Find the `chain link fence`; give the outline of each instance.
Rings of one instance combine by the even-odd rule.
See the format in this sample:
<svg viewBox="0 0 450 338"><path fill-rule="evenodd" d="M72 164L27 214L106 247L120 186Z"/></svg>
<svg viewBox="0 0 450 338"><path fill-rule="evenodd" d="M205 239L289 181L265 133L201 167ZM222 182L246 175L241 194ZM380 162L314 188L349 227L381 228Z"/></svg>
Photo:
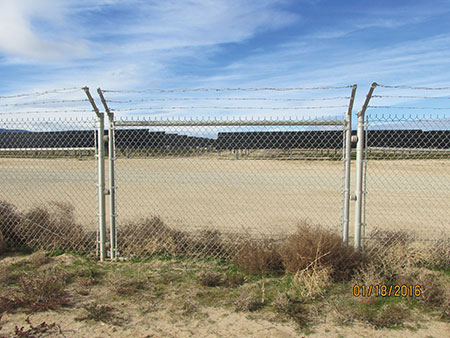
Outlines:
<svg viewBox="0 0 450 338"><path fill-rule="evenodd" d="M287 119L202 119L198 120L118 117L113 115L157 108L145 106L150 103L162 105L159 114L181 109L192 109L195 102L225 102L226 106L201 106L195 108L215 111L229 108L254 109L256 102L268 102L267 109L340 109L346 106L341 101L351 98L350 111L354 96L304 97L286 97L287 88L275 99L260 95L275 88L258 88L254 97L219 97L203 95L211 89L185 90L181 99L178 91L156 91L157 97L139 98L150 91L121 92L117 100L101 97L110 120L106 125L104 142L98 143L101 113L96 106L97 119L90 117L75 119L57 118L24 119L12 118L0 119L0 241L11 247L30 247L34 249L69 250L109 257L140 257L161 254L227 258L247 240L278 240L294 232L301 222L317 224L342 234L345 240L359 238L357 213L349 213L350 197L363 203L361 243L366 250L376 248L381 255L394 244L414 243L440 252L442 257L450 257L450 194L450 120L444 116L388 115L396 109L419 109L444 110L448 97L429 94L430 88L419 88L427 93L412 95L405 92L415 87L392 87L374 84L384 90L399 90L395 93L377 92L371 100L379 103L369 105L370 97L366 100L368 111L378 109L380 114L369 114L365 120L364 153L363 199L358 199L357 167L350 170L350 158L355 164L356 151L345 151L352 124L342 113L337 118ZM6 115L49 114L53 111L94 113L86 108L87 100L79 96L81 89L61 90L78 96L62 99L47 99L40 96L60 94L58 90L35 95L0 97L11 102L0 105ZM172 100L179 100L190 105L175 106ZM294 88L298 90L323 90L328 88ZM347 233L344 228L349 223L356 226ZM242 106L228 106L229 102L239 102ZM101 153L108 159L103 165ZM109 111L108 104L118 105ZM331 101L329 106L323 105L324 100ZM104 233L98 232L103 223ZM346 173L351 173L351 184Z"/></svg>
<svg viewBox="0 0 450 338"><path fill-rule="evenodd" d="M96 244L97 214L95 143L95 119L75 119L71 120L51 119L36 119L13 120L0 120L0 175L1 179L0 212L1 233L6 244L11 247L29 247L34 249L67 250L89 253L94 253Z"/></svg>
<svg viewBox="0 0 450 338"><path fill-rule="evenodd" d="M306 221L322 225L338 232L341 228L343 195L343 163L344 121L336 120L285 121L284 125L277 125L280 121L177 121L158 121L159 126L126 128L132 124L146 124L142 120L138 123L128 120L118 120L115 124L117 227L117 239L119 255L130 256L140 256L157 253L188 254L207 256L227 256L245 239L282 238L295 231L300 221Z"/></svg>
<svg viewBox="0 0 450 338"><path fill-rule="evenodd" d="M411 250L422 255L438 253L441 259L450 260L450 119L438 111L448 110L448 97L440 92L449 88L434 88L378 85L383 89L378 94L373 96L374 105L369 106L369 110L378 110L382 113L369 113L366 118L365 163L365 199L363 236L365 241L365 246L385 255L388 248L399 244L405 251Z"/></svg>

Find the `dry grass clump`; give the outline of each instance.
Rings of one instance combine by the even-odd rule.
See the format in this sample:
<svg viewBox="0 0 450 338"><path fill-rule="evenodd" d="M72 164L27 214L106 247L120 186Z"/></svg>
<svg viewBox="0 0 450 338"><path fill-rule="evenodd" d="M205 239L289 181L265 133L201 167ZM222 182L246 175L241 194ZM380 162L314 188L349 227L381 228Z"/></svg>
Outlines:
<svg viewBox="0 0 450 338"><path fill-rule="evenodd" d="M17 210L15 206L5 201L0 201L0 236L2 244L1 245L2 248L0 252L5 251L9 248L22 248L25 244L22 238L17 232L17 227L22 221L21 214Z"/></svg>
<svg viewBox="0 0 450 338"><path fill-rule="evenodd" d="M332 272L332 268L329 266L319 266L315 264L312 266L297 272L293 277L291 285L291 288L297 292L301 297L314 297L323 295L327 289L330 287L332 280L331 276Z"/></svg>
<svg viewBox="0 0 450 338"><path fill-rule="evenodd" d="M404 322L409 316L409 310L404 304L401 303L397 304L383 304L380 308L376 307L366 306L361 306L354 311L357 311L356 316L357 319L368 324L377 329L382 328L391 328L395 327L402 326Z"/></svg>
<svg viewBox="0 0 450 338"><path fill-rule="evenodd" d="M289 318L293 320L299 325L304 327L308 323L309 319L309 313L301 302L291 297L286 293L279 293L275 299L272 303L272 305L275 309L278 312L285 315Z"/></svg>
<svg viewBox="0 0 450 338"><path fill-rule="evenodd" d="M34 272L33 274L24 274L19 281L18 287L12 290L9 295L0 298L0 309L7 312L11 312L19 308L23 309L27 312L32 312L45 311L51 309L55 309L61 306L69 304L68 294L65 290L66 282L66 277L64 273L57 269L53 268L45 271Z"/></svg>
<svg viewBox="0 0 450 338"><path fill-rule="evenodd" d="M39 267L47 264L51 262L52 260L52 258L47 255L44 251L38 251L34 253L29 257L30 264L35 267Z"/></svg>
<svg viewBox="0 0 450 338"><path fill-rule="evenodd" d="M20 276L17 272L12 270L9 266L2 265L1 267L0 265L0 284L6 285L10 285L15 283L19 280Z"/></svg>
<svg viewBox="0 0 450 338"><path fill-rule="evenodd" d="M3 235L1 231L0 232L0 255L4 253L5 251L6 253L6 242L3 238Z"/></svg>
<svg viewBox="0 0 450 338"><path fill-rule="evenodd" d="M222 274L218 273L211 272L207 272L205 273L201 273L198 278L199 283L204 286L211 287L222 286L224 282Z"/></svg>
<svg viewBox="0 0 450 338"><path fill-rule="evenodd" d="M24 213L19 212L15 206L4 201L0 201L0 232L3 239L4 250L28 248L35 249L43 249L51 251L60 250L78 251L84 253L90 252L95 244L95 240L89 236L80 224L76 223L74 215L74 208L70 203L51 202L46 205L37 206Z"/></svg>
<svg viewBox="0 0 450 338"><path fill-rule="evenodd" d="M92 320L96 322L101 322L116 325L120 325L123 319L116 315L116 309L113 307L105 305L101 305L94 303L84 306L85 314L84 316L76 317L75 320L80 321Z"/></svg>
<svg viewBox="0 0 450 338"><path fill-rule="evenodd" d="M118 234L119 242L119 252L125 256L135 256L140 257L161 254L165 254L173 256L192 256L215 257L226 256L227 251L218 231L202 231L195 237L192 235L182 231L172 229L165 224L161 218L154 216L155 217L141 219L135 222L129 222L120 226L120 230Z"/></svg>
<svg viewBox="0 0 450 338"><path fill-rule="evenodd" d="M118 249L121 254L125 256L151 256L157 254L176 254L182 246L184 234L180 232L176 232L167 227L161 219L155 216L155 217L141 219L135 222L129 222L124 224L119 227L118 236Z"/></svg>
<svg viewBox="0 0 450 338"><path fill-rule="evenodd" d="M403 303L386 303L383 298L375 298L371 303L361 302L355 302L347 303L341 302L333 303L332 311L335 322L340 325L351 325L358 322L368 325L376 329L402 327L405 321L411 318L411 313L407 305Z"/></svg>
<svg viewBox="0 0 450 338"><path fill-rule="evenodd" d="M81 225L76 223L74 215L74 208L71 204L56 202L52 202L45 206L37 206L24 214L24 221L19 224L20 233L27 246L33 248L43 248L49 250L64 250L84 252L88 252L93 245L93 239L89 237Z"/></svg>
<svg viewBox="0 0 450 338"><path fill-rule="evenodd" d="M268 272L277 272L283 271L283 263L279 251L279 242L267 239L268 240L247 240L241 247L236 254L232 257L232 261L243 271L250 274L260 274Z"/></svg>
<svg viewBox="0 0 450 338"><path fill-rule="evenodd" d="M361 253L350 246L345 246L340 236L336 233L318 226L312 226L306 223L302 223L296 232L288 237L284 242L280 250L282 261L286 271L294 274L308 267L312 264L317 264L322 267L329 267L331 270L331 276L333 280L338 281L349 280L355 270L360 266L363 261L363 257Z"/></svg>
<svg viewBox="0 0 450 338"><path fill-rule="evenodd" d="M264 302L262 302L261 298L257 297L257 295L253 293L248 294L244 293L242 293L236 300L234 303L236 312L237 311L241 311L250 312L256 311L260 309L264 306Z"/></svg>
<svg viewBox="0 0 450 338"><path fill-rule="evenodd" d="M118 295L124 296L128 296L134 294L139 291L144 289L147 283L147 281L143 279L137 279L127 278L120 276L114 279L111 279L110 284L110 289Z"/></svg>
<svg viewBox="0 0 450 338"><path fill-rule="evenodd" d="M228 287L236 287L241 285L245 283L245 278L241 275L234 273L230 273L224 274L212 272L205 272L207 273L202 273L198 276L198 280L201 285L209 287L223 286Z"/></svg>
<svg viewBox="0 0 450 338"><path fill-rule="evenodd" d="M198 235L193 238L190 246L188 246L188 251L195 255L203 257L225 258L229 257L229 256L232 251L230 244L233 242L239 242L238 236L231 236L234 237L228 240L229 244L222 238L222 234L217 230L202 230Z"/></svg>

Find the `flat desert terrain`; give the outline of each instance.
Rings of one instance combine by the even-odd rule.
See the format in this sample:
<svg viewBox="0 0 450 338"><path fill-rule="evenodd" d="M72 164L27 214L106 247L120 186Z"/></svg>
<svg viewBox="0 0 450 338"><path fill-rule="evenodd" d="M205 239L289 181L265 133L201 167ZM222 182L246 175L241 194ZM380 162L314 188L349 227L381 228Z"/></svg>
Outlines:
<svg viewBox="0 0 450 338"><path fill-rule="evenodd" d="M258 160L242 160L220 159L208 156L117 159L116 166L118 223L156 215L161 217L168 225L186 230L207 229L216 229L226 232L237 232L259 235L282 234L292 231L297 223L304 220L338 230L341 228L343 171L342 161ZM375 228L412 231L420 237L439 238L442 232L450 234L450 160L375 160L368 163L366 204L366 235ZM97 219L97 171L95 160L61 159L34 159L0 158L0 199L15 204L21 211L49 201L70 202L75 208L75 214L79 222L95 230ZM354 193L355 174L352 170L352 193ZM351 217L354 212L352 201ZM354 225L351 218L350 230Z"/></svg>

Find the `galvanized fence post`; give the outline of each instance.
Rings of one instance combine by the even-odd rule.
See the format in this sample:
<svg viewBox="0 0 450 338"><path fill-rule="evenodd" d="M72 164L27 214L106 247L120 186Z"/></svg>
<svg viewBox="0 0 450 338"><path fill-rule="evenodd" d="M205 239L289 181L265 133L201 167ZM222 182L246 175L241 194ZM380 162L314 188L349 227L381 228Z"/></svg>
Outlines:
<svg viewBox="0 0 450 338"><path fill-rule="evenodd" d="M361 245L361 237L362 215L362 206L363 172L363 159L364 155L363 152L365 140L364 131L364 122L365 112L368 106L374 90L377 85L374 81L371 86L361 111L358 112L357 117L357 136L356 159L356 187L355 198L356 202L355 207L354 234L354 245L355 249L359 249Z"/></svg>
<svg viewBox="0 0 450 338"><path fill-rule="evenodd" d="M102 91L99 87L97 91L108 117L108 149L109 171L109 191L110 197L109 201L110 205L110 251L112 260L116 260L118 255L117 252L117 240L116 217L116 200L115 173L115 145L114 122L114 114L110 110L107 104Z"/></svg>
<svg viewBox="0 0 450 338"><path fill-rule="evenodd" d="M349 105L346 117L345 135L343 135L345 140L344 171L344 190L343 213L343 223L342 230L343 242L348 246L349 228L349 222L350 202L351 162L351 148L352 126L352 118L351 118L355 95L356 93L357 86L356 84L352 86L352 91Z"/></svg>
<svg viewBox="0 0 450 338"><path fill-rule="evenodd" d="M97 124L98 160L98 205L99 227L99 231L100 261L104 261L106 257L106 245L105 241L106 237L106 223L105 200L105 194L107 193L105 189L105 154L104 143L105 139L104 130L104 114L99 111L96 105L94 100L91 95L87 86L83 88L98 118Z"/></svg>

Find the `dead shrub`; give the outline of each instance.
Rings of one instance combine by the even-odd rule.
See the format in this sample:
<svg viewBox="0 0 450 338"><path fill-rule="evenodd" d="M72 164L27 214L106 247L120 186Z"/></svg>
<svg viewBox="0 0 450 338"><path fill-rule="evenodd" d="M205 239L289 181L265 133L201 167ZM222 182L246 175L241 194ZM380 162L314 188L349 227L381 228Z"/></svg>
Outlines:
<svg viewBox="0 0 450 338"><path fill-rule="evenodd" d="M314 297L319 296L324 294L326 290L331 284L331 278L332 270L330 266L326 266L322 267L315 264L313 266L297 272L293 277L291 287L294 290L302 297Z"/></svg>
<svg viewBox="0 0 450 338"><path fill-rule="evenodd" d="M125 256L140 257L158 255L183 256L220 257L227 257L229 253L229 249L225 244L221 237L221 233L216 230L205 230L195 234L191 234L187 232L173 229L167 226L160 217L154 216L153 217L141 219L134 222L128 222L121 226L118 235L120 241L118 250Z"/></svg>
<svg viewBox="0 0 450 338"><path fill-rule="evenodd" d="M435 241L432 244L432 249L434 253L435 259L435 267L440 268L450 268L450 237L444 237L443 235L443 238Z"/></svg>
<svg viewBox="0 0 450 338"><path fill-rule="evenodd" d="M60 336L64 337L61 327L57 323L47 324L45 321L38 325L34 326L31 322L29 318L24 321L28 324L29 328L26 328L23 326L20 327L16 325L13 333L12 333L7 336L0 336L3 337L30 337L28 338L51 336ZM1 320L1 315L0 318ZM1 326L0 329L1 331Z"/></svg>
<svg viewBox="0 0 450 338"><path fill-rule="evenodd" d="M13 290L5 297L0 297L0 308L7 312L11 312L18 308L22 308L28 312L32 312L45 311L51 309L55 309L61 306L69 304L68 294L65 290L66 282L66 277L64 273L57 269L49 269L46 271L42 271L31 274L25 274L20 278L18 287Z"/></svg>
<svg viewBox="0 0 450 338"><path fill-rule="evenodd" d="M244 243L236 254L232 257L232 261L243 271L250 274L263 274L269 272L279 272L283 271L283 265L279 250L279 243L273 240L268 239L264 240L248 240Z"/></svg>
<svg viewBox="0 0 450 338"><path fill-rule="evenodd" d="M3 238L3 235L1 231L0 232L0 255L4 253L4 251L5 253L7 248L6 246L6 242Z"/></svg>
<svg viewBox="0 0 450 338"><path fill-rule="evenodd" d="M368 241L368 245L367 250L375 254L378 253L382 254L384 250L390 247L400 245L406 245L413 241L413 237L405 231L401 230L388 230L376 228L370 233L370 237Z"/></svg>
<svg viewBox="0 0 450 338"><path fill-rule="evenodd" d="M15 206L5 201L0 201L0 241L2 242L0 245L5 252L8 249L16 249L23 248L25 244L19 232L18 226L22 221L22 216Z"/></svg>
<svg viewBox="0 0 450 338"><path fill-rule="evenodd" d="M423 272L418 274L415 285L421 285L421 296L418 298L426 304L432 307L439 308L444 304L446 294L438 279L436 275L430 272Z"/></svg>
<svg viewBox="0 0 450 338"><path fill-rule="evenodd" d="M93 244L92 240L82 226L75 221L74 212L74 207L68 203L52 202L45 206L38 206L25 213L23 221L18 226L22 238L27 247L45 249L51 251L64 250L83 252L89 252Z"/></svg>
<svg viewBox="0 0 450 338"><path fill-rule="evenodd" d="M120 238L118 250L125 256L135 256L139 257L144 256L150 256L158 254L165 254L174 255L178 252L183 250L183 244L177 246L177 243L181 243L185 242L183 233L173 230L166 226L160 218L155 216L150 218L141 219L135 222L129 222L122 225L118 234L118 238Z"/></svg>
<svg viewBox="0 0 450 338"><path fill-rule="evenodd" d="M222 238L222 234L217 230L202 230L192 241L192 246L188 250L194 254L204 257L227 258L232 250L227 246Z"/></svg>
<svg viewBox="0 0 450 338"><path fill-rule="evenodd" d="M294 234L290 235L284 242L279 252L281 256L282 262L287 272L295 273L306 268L316 261L322 267L329 267L331 270L331 276L333 280L338 281L349 280L355 270L360 266L363 261L363 257L361 253L350 246L345 246L340 236L336 233L318 226L312 226L306 223L301 223Z"/></svg>
<svg viewBox="0 0 450 338"><path fill-rule="evenodd" d="M358 268L353 276L351 286L357 285L361 286L362 285L385 285L388 281L385 276L383 271L379 267L371 262L367 264Z"/></svg>

